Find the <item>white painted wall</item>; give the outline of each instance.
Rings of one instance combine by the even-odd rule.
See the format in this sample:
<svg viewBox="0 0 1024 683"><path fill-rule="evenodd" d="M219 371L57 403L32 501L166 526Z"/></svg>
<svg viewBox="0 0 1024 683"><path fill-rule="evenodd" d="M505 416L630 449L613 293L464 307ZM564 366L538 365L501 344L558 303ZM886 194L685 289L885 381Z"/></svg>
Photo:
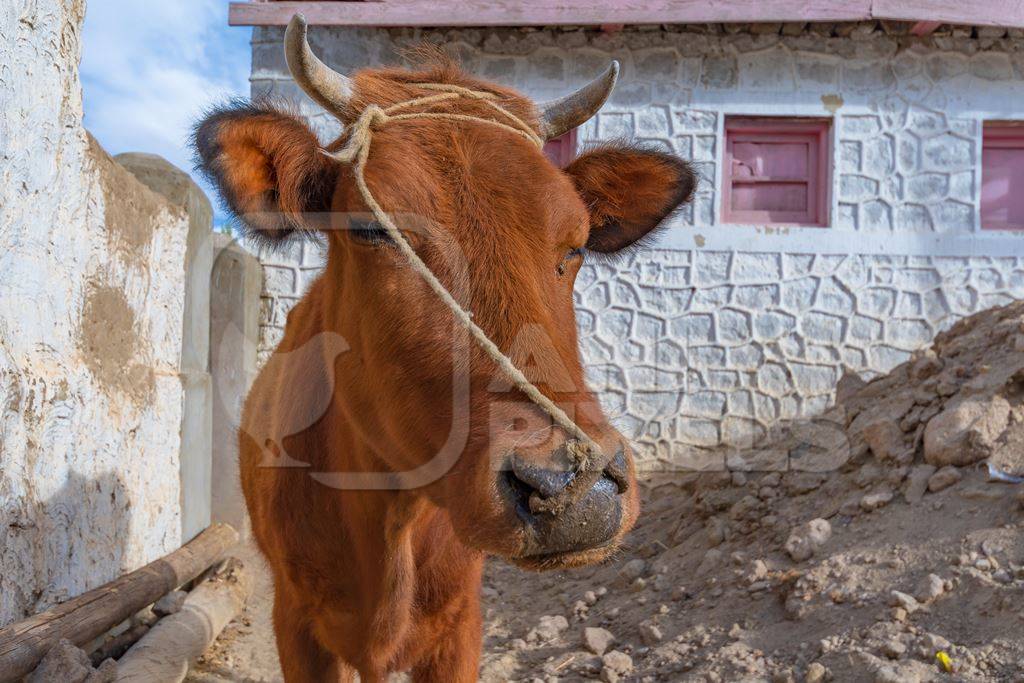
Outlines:
<svg viewBox="0 0 1024 683"><path fill-rule="evenodd" d="M188 221L187 212L146 188L89 139L82 125L81 87L77 78L84 0L16 0L0 3L0 436L0 624L11 622L103 583L177 547L180 541L179 466L182 388L179 376L185 272L183 268Z"/></svg>
<svg viewBox="0 0 1024 683"><path fill-rule="evenodd" d="M693 161L702 179L695 203L676 218L657 245L621 263L585 265L576 288L583 349L592 383L623 430L638 442L646 468L671 469L691 460L693 449L754 439L782 420L821 413L832 401L835 383L846 369L867 376L888 371L961 316L1024 296L1024 235L982 231L979 218L982 121L989 119L1024 119L1024 43L1021 31L954 29L921 39L870 25L634 27L612 34L580 29L392 30L314 29L310 41L332 66L345 71L394 59L399 48L420 40L444 43L462 56L466 69L543 99L561 94L595 76L613 57L622 63L622 78L608 105L581 131L584 142L627 138L662 147ZM826 229L723 225L719 222L724 119L728 114L832 117L831 225ZM278 339L286 314L320 264L310 245L284 254L263 254L267 269L263 355ZM295 99L326 139L339 131L335 122L298 92L284 65L278 28L254 31L252 91Z"/></svg>

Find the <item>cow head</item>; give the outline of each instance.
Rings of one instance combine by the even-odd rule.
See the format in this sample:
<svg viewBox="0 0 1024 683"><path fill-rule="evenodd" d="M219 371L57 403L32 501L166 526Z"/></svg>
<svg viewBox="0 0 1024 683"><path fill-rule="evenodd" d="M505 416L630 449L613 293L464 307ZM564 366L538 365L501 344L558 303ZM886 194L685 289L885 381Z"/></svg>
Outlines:
<svg viewBox="0 0 1024 683"><path fill-rule="evenodd" d="M475 122L429 119L394 120L374 131L365 177L375 199L396 222L418 254L495 343L603 449L581 466L571 437L511 385L474 344L370 215L353 181L352 168L325 153L341 148L344 138L324 149L303 119L263 102L235 104L213 112L197 127L196 144L201 166L210 174L229 207L252 235L279 242L299 233L321 232L328 248L327 268L308 294L301 316L317 316L316 326L343 336L351 350L335 359L336 381L332 450L337 468L404 473L421 469L455 444L457 455L439 478L417 489L446 511L463 543L534 568L578 565L607 558L634 522L639 511L632 452L584 384L572 295L575 278L585 260L609 258L642 244L675 208L690 198L696 180L687 164L674 156L624 143L593 148L560 170L533 143L500 127ZM380 69L359 71L351 79L327 68L309 51L304 23L292 21L285 47L297 84L345 125L371 104L383 107L430 94L416 84L445 83L497 94L500 105L549 139L585 122L606 100L617 74L615 66L580 91L539 107L514 91L468 77L443 59L419 71ZM485 102L464 98L432 105L430 110L494 119L496 111Z"/></svg>

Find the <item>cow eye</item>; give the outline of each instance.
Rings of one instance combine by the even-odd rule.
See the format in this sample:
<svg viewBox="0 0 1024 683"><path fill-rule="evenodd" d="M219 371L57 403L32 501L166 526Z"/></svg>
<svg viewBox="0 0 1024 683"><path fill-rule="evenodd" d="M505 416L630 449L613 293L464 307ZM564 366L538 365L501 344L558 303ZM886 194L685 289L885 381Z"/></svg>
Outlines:
<svg viewBox="0 0 1024 683"><path fill-rule="evenodd" d="M567 270L567 264L575 259L584 257L584 248L580 247L581 248L575 248L566 253L562 260L557 267L557 271L560 276L565 274Z"/></svg>
<svg viewBox="0 0 1024 683"><path fill-rule="evenodd" d="M386 230L376 220L370 219L354 218L349 221L349 231L351 236L357 241L365 244L374 245L388 244L391 243L391 239Z"/></svg>

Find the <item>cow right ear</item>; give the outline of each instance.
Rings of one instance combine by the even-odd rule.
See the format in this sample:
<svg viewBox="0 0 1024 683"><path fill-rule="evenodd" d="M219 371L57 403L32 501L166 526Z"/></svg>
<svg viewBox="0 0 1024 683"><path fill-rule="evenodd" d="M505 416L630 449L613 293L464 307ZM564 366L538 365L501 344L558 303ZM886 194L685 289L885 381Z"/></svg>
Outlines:
<svg viewBox="0 0 1024 683"><path fill-rule="evenodd" d="M326 224L322 216L330 211L333 194L337 181L338 165L324 154L314 133L300 117L282 111L265 102L237 101L211 112L196 126L192 142L199 167L218 190L228 208L242 223L250 237L274 243L282 241L294 233L315 230Z"/></svg>

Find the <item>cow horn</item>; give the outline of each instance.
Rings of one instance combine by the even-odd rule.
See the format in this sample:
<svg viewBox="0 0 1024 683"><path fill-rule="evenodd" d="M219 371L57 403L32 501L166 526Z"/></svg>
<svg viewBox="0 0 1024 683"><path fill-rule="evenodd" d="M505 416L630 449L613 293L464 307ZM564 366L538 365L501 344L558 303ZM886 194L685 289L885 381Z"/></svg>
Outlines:
<svg viewBox="0 0 1024 683"><path fill-rule="evenodd" d="M294 14L286 30L284 42L286 60L292 77L305 93L325 109L336 114L342 114L353 92L352 80L330 68L314 55L308 43L307 30L307 23L303 14Z"/></svg>
<svg viewBox="0 0 1024 683"><path fill-rule="evenodd" d="M595 115L608 98L616 82L619 71L618 61L613 60L604 73L583 87L568 95L539 105L541 115L540 119L541 135L547 140L557 137L580 125Z"/></svg>

